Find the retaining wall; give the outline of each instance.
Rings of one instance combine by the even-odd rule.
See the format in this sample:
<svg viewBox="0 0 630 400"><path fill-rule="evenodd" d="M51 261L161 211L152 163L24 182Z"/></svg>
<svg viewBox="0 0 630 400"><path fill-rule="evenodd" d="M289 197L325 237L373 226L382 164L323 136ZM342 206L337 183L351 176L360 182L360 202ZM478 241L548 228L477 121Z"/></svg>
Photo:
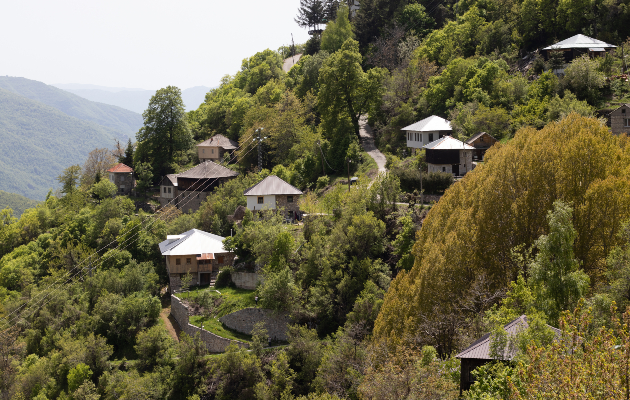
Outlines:
<svg viewBox="0 0 630 400"><path fill-rule="evenodd" d="M271 339L287 341L287 329L291 321L289 317L286 313L279 313L268 309L252 308L246 308L224 316L218 320L231 329L250 335L256 323L262 321Z"/></svg>
<svg viewBox="0 0 630 400"><path fill-rule="evenodd" d="M239 288L251 290L255 290L259 282L262 283L264 279L262 276L257 273L237 272L231 272L231 278L235 285Z"/></svg>
<svg viewBox="0 0 630 400"><path fill-rule="evenodd" d="M227 339L195 326L189 323L189 318L188 307L182 303L180 299L174 295L171 295L171 313L178 323L182 331L192 337L194 337L198 332L200 335L200 339L205 345L209 352L218 353L224 352L228 345L232 342L236 343L239 347L248 347L248 344L240 341Z"/></svg>

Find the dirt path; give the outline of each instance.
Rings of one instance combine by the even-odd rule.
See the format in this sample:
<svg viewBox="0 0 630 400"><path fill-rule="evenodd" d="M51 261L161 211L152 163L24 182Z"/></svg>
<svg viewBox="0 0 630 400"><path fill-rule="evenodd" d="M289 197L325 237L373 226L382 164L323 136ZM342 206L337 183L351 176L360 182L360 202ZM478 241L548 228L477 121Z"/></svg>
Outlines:
<svg viewBox="0 0 630 400"><path fill-rule="evenodd" d="M372 128L368 125L367 120L367 116L364 115L360 118L359 123L360 130L361 144L363 148L375 161L378 166L378 170L379 174L383 173L387 171L385 167L386 163L386 158L382 152L376 148L374 142Z"/></svg>
<svg viewBox="0 0 630 400"><path fill-rule="evenodd" d="M170 306L162 309L160 313L160 318L163 320L168 333L175 341L179 341L179 337L181 330L176 320L170 314Z"/></svg>

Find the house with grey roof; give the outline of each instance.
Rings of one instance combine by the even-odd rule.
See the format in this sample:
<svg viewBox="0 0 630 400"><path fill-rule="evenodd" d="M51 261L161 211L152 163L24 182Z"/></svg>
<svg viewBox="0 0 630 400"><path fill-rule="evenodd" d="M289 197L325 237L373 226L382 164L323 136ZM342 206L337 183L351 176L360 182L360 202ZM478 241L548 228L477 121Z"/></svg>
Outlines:
<svg viewBox="0 0 630 400"><path fill-rule="evenodd" d="M473 154L473 161L483 161L486 151L495 144L498 140L486 132L482 132L475 135L468 139L465 143L473 147L474 147Z"/></svg>
<svg viewBox="0 0 630 400"><path fill-rule="evenodd" d="M465 143L450 136L445 136L423 146L426 152L426 160L428 167L428 172L445 172L453 174L455 176L462 176L469 172L473 169L472 158L472 154L475 148Z"/></svg>
<svg viewBox="0 0 630 400"><path fill-rule="evenodd" d="M211 161L205 161L186 171L179 174L169 174L162 179L160 186L160 204L162 207L169 203L184 212L197 211L201 204L213 189L223 183L239 175L237 172Z"/></svg>
<svg viewBox="0 0 630 400"><path fill-rule="evenodd" d="M487 333L455 356L461 361L460 385L460 391L468 390L475 381L473 372L475 368L496 360L509 361L513 360L517 353L518 349L514 346L515 340L519 334L525 331L529 326L526 315L522 315L504 326L507 336L507 340L504 348L499 350L503 354L493 354L492 350L491 333ZM558 338L561 334L561 330L547 325L555 334Z"/></svg>
<svg viewBox="0 0 630 400"><path fill-rule="evenodd" d="M407 147L414 149L421 149L425 145L452 133L450 122L440 117L433 115L401 129L406 134L406 139Z"/></svg>
<svg viewBox="0 0 630 400"><path fill-rule="evenodd" d="M201 230L193 229L178 235L168 235L166 239L159 244L160 253L165 257L166 266L169 277L169 288L172 293L181 289L181 279L188 274L192 277L191 285L209 285L215 280L218 273L223 267L232 265L235 255L224 248L223 243L224 238Z"/></svg>
<svg viewBox="0 0 630 400"><path fill-rule="evenodd" d="M613 134L618 135L625 133L630 133L630 104L622 104L612 111L607 114L607 118L608 126L610 127Z"/></svg>
<svg viewBox="0 0 630 400"><path fill-rule="evenodd" d="M287 217L292 220L298 217L300 211L297 203L299 198L304 193L275 175L270 175L255 185L246 190L244 194L247 200L247 209L254 211L284 209Z"/></svg>
<svg viewBox="0 0 630 400"><path fill-rule="evenodd" d="M613 50L617 46L580 34L576 35L556 43L550 46L543 48L545 59L548 60L551 53L556 52L561 52L564 58L565 66L560 69L554 70L554 73L559 74L563 73L566 65L576 58L586 54L590 57L606 55L606 51Z"/></svg>
<svg viewBox="0 0 630 400"><path fill-rule="evenodd" d="M220 134L218 134L202 142L197 145L199 159L201 162L208 161L221 162L226 152L231 154L234 150L238 148L238 143Z"/></svg>

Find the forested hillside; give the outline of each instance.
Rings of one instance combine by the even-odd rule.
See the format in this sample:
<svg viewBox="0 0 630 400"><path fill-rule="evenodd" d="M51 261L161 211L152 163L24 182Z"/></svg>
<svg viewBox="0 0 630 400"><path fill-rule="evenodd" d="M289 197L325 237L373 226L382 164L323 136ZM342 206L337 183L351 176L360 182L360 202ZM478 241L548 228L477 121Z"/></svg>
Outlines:
<svg viewBox="0 0 630 400"><path fill-rule="evenodd" d="M119 107L101 103L96 103L55 87L36 81L24 78L0 76L0 88L52 107L70 116L83 121L93 122L111 130L119 140L124 141L128 138L133 137L142 124L141 115Z"/></svg>
<svg viewBox="0 0 630 400"><path fill-rule="evenodd" d="M12 209L15 217L19 218L26 209L33 208L38 204L38 202L25 197L14 193L10 193L0 190L0 209L8 208Z"/></svg>
<svg viewBox="0 0 630 400"><path fill-rule="evenodd" d="M0 88L0 151L3 156L0 159L0 187L6 191L20 194L34 200L44 200L47 192L57 186L56 178L67 167L75 163L83 163L87 157L88 153L96 147L112 148L116 144L117 135L115 131L92 122L86 122L70 116L56 109Z"/></svg>
<svg viewBox="0 0 630 400"><path fill-rule="evenodd" d="M152 95L137 135L116 158L134 168L141 203L119 195L102 173L114 161L108 149L94 149L85 165L77 158L57 175L61 190L16 219L5 209L0 216L0 399L388 399L628 399L630 395L630 177L630 140L627 134L613 135L603 112L629 101L630 86L625 75L630 13L621 2L451 0L444 2L363 0L355 15L343 1L301 0L295 20L313 34L306 44L263 50L242 61L240 70L225 77L196 110L185 113L180 89L169 85ZM401 128L433 114L450 120L453 137L464 140L485 131L498 140L464 177L445 172L429 172L429 150L408 148ZM195 145L219 133L239 143L219 161L240 174L214 187L196 211L185 214L173 206L199 198L196 191L182 191L170 204L153 211L158 199L150 194L166 174L182 172L200 163ZM222 245L239 258L237 263L220 271L214 287L191 288L191 271L170 277L157 243L194 228L226 237ZM297 203L305 218L297 222L281 210L247 210L246 190L272 174L303 191ZM274 341L265 327L257 323L249 335L232 331L216 318L251 306L291 316L286 342ZM179 279L190 324L230 340L237 338L249 350L231 343L224 354L209 354L203 338L176 330L168 316L171 300L168 279ZM580 32L619 46L607 52L588 51L569 60L553 54L545 58L540 49ZM57 111L0 89L10 105L0 123L20 126L19 109L63 120ZM372 141L361 136L366 117L373 129L376 146L386 155L388 172L382 174L361 146ZM235 273L256 273L263 278L254 291L233 288ZM283 59L298 52L304 55L287 73L282 70ZM475 344L476 357L463 358L460 352ZM1 140L3 154L12 148Z"/></svg>

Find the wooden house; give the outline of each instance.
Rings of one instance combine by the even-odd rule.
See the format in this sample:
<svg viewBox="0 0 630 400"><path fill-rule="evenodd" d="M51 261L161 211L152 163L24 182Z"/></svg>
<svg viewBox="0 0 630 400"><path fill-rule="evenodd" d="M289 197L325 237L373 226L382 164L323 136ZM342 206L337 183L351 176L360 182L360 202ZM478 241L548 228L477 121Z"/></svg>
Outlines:
<svg viewBox="0 0 630 400"><path fill-rule="evenodd" d="M450 136L445 136L440 139L434 141L422 147L426 150L426 160L429 173L436 172L447 172L457 176L462 176L471 171L473 167L472 162L472 157L473 147Z"/></svg>
<svg viewBox="0 0 630 400"><path fill-rule="evenodd" d="M226 152L230 153L238 148L238 143L220 134L218 134L198 144L197 147L199 160L202 162L206 161L221 162Z"/></svg>
<svg viewBox="0 0 630 400"><path fill-rule="evenodd" d="M293 220L299 215L298 199L303 193L298 189L276 176L271 175L261 181L243 192L247 199L247 208L253 211L265 210L267 209L272 210L280 208L284 208L287 218Z"/></svg>
<svg viewBox="0 0 630 400"><path fill-rule="evenodd" d="M405 134L407 147L414 149L421 149L425 145L452 134L452 130L450 122L440 117L433 115L401 129Z"/></svg>
<svg viewBox="0 0 630 400"><path fill-rule="evenodd" d="M164 177L160 185L160 204L162 207L169 203L185 212L194 211L198 210L201 204L212 190L217 186L237 176L238 173L221 165L215 163L211 161L205 161L200 164L180 174L171 174Z"/></svg>
<svg viewBox="0 0 630 400"><path fill-rule="evenodd" d="M473 161L483 161L485 153L490 147L495 144L498 140L485 132L481 132L473 136L464 143L474 147L473 154Z"/></svg>
<svg viewBox="0 0 630 400"><path fill-rule="evenodd" d="M608 126L610 127L613 134L617 135L625 133L630 133L630 105L626 104L623 104L614 110L607 114L607 118Z"/></svg>
<svg viewBox="0 0 630 400"><path fill-rule="evenodd" d="M223 267L232 265L235 257L233 253L226 250L223 246L223 237L199 230L193 229L178 235L168 235L166 240L159 244L160 253L165 257L166 266L169 277L169 288L171 293L181 289L181 280L187 274L192 275L191 286L204 285L210 285L215 280L218 273Z"/></svg>
<svg viewBox="0 0 630 400"><path fill-rule="evenodd" d="M563 74L567 64L576 58L580 57L585 54L590 57L606 55L606 52L617 47L608 43L580 34L576 35L544 48L543 50L546 60L548 60L552 52L560 52L563 54L565 65L560 69L552 71L557 74Z"/></svg>
<svg viewBox="0 0 630 400"><path fill-rule="evenodd" d="M135 185L135 181L133 175L133 169L130 167L122 163L120 163L107 170L109 180L117 186L117 195L127 195L131 194L131 192Z"/></svg>
<svg viewBox="0 0 630 400"><path fill-rule="evenodd" d="M470 386L476 381L473 373L474 369L487 363L498 360L506 361L510 361L517 355L517 349L513 346L515 337L529 327L526 315L522 315L504 326L508 339L505 347L499 357L495 358L496 354L493 355L491 349L491 334L487 333L473 343L467 348L455 356L461 361L460 385L460 392L470 389ZM548 326L558 337L562 333L559 329Z"/></svg>

